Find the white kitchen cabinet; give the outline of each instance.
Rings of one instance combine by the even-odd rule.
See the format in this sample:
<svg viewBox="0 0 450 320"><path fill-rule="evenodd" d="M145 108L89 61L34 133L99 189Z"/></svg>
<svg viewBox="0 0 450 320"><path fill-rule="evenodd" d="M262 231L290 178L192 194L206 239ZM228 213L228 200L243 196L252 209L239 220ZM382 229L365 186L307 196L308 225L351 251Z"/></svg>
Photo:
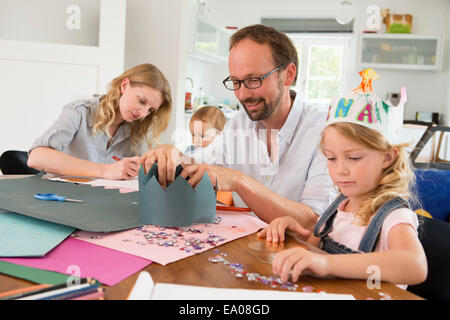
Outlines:
<svg viewBox="0 0 450 320"><path fill-rule="evenodd" d="M196 24L193 48L188 54L189 57L212 63L222 63L227 61L228 55L228 47L229 39L232 33L230 30L218 26L202 17L199 16L196 20Z"/></svg>
<svg viewBox="0 0 450 320"><path fill-rule="evenodd" d="M396 69L425 70L436 71L442 69L443 43L442 38L438 35L399 34L361 34L358 43L358 62L361 67L370 67L378 69Z"/></svg>

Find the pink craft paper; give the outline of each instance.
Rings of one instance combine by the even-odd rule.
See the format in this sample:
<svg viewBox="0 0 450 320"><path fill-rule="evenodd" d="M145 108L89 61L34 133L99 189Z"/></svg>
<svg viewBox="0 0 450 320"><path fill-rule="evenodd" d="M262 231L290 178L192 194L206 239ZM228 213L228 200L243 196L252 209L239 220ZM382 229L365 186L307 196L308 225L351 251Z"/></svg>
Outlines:
<svg viewBox="0 0 450 320"><path fill-rule="evenodd" d="M163 265L176 261L213 248L214 246L206 244L203 249L188 252L181 250L182 246L174 247L166 247L158 245L155 240L151 245L145 236L149 231L157 232L161 232L160 227L148 225L141 228L137 228L129 230L106 234L104 233L95 233L80 231L75 234L78 239L112 249L145 258ZM259 219L246 213L229 211L217 211L217 216L223 220L218 224L197 224L188 228L202 230L202 233L195 233L191 234L183 232L184 238L191 237L206 239L210 234L219 235L226 239L218 243L218 245L243 237L267 226L267 224ZM170 235L177 230L170 228L163 230ZM183 243L182 239L178 238L181 245Z"/></svg>
<svg viewBox="0 0 450 320"><path fill-rule="evenodd" d="M73 270L79 270L82 278L89 277L97 279L101 283L109 286L113 286L131 275L139 271L151 263L149 260L89 243L85 241L81 241L72 237L68 238L42 258L5 258L0 260L20 265L62 273L76 276Z"/></svg>

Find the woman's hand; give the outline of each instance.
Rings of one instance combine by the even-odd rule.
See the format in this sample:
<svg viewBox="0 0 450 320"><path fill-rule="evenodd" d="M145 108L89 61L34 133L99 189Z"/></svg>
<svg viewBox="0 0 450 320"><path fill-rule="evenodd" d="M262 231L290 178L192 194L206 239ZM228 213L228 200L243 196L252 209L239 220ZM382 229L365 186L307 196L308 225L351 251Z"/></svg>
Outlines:
<svg viewBox="0 0 450 320"><path fill-rule="evenodd" d="M119 180L127 180L136 177L139 171L139 157L128 157L118 161L114 163L104 165L102 173L102 177L106 179Z"/></svg>
<svg viewBox="0 0 450 320"><path fill-rule="evenodd" d="M300 247L284 250L276 254L272 264L273 273L279 275L282 280L286 282L289 278L290 273L292 282L296 282L301 274L311 274L322 277L329 275L330 264L329 261L329 254L323 254L315 253Z"/></svg>
<svg viewBox="0 0 450 320"><path fill-rule="evenodd" d="M303 236L309 237L312 232L302 227L298 221L294 218L290 216L285 216L283 217L277 218L272 221L269 226L262 230L263 231L258 232L257 237L261 238L266 237L266 241L276 243L285 241L285 231L287 228L298 233Z"/></svg>

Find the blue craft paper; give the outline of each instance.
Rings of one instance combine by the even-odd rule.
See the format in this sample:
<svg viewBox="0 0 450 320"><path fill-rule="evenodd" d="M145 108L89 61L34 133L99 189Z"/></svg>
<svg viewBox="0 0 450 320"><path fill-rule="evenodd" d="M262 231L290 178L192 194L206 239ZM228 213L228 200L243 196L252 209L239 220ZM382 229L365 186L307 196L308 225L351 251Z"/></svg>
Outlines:
<svg viewBox="0 0 450 320"><path fill-rule="evenodd" d="M183 227L190 226L197 223L209 223L214 222L216 211L216 196L208 175L206 172L194 190L184 178L179 175L182 171L182 167L178 166L176 172L176 178L166 189L162 189L157 179L157 164L155 163L146 175L142 166L141 167L138 175L139 179L139 205L141 221L146 224L149 224L168 227Z"/></svg>
<svg viewBox="0 0 450 320"><path fill-rule="evenodd" d="M54 248L75 230L75 228L53 223L19 214L10 212L4 212L0 211L0 257L41 257Z"/></svg>

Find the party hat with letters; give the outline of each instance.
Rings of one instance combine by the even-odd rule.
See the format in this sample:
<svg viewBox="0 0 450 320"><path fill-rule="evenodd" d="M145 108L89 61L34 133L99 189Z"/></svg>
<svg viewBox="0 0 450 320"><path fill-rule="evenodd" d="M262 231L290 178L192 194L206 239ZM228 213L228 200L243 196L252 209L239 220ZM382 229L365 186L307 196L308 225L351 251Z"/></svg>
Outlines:
<svg viewBox="0 0 450 320"><path fill-rule="evenodd" d="M378 76L374 70L370 68L358 73L362 76L362 81L360 85L349 93L333 98L328 112L327 121L327 125L338 122L349 122L364 126L377 131L384 135L390 144L396 144L403 124L403 111L406 100L406 87L401 87L401 98L399 103L396 107L389 101L382 101L374 92L372 86L372 81L378 79Z"/></svg>

